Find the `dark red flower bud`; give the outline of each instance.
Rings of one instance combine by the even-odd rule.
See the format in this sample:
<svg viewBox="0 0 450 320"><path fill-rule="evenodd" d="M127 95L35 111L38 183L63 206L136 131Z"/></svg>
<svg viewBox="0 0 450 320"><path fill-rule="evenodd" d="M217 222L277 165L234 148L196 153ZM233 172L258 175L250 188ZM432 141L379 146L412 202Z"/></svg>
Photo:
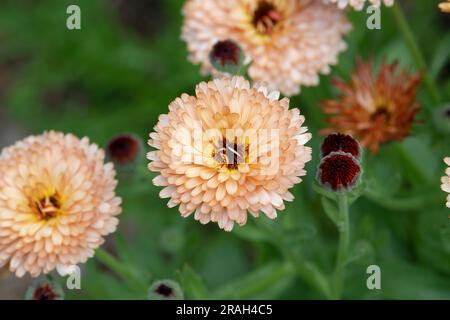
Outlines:
<svg viewBox="0 0 450 320"><path fill-rule="evenodd" d="M338 151L339 152L333 152L323 158L319 165L317 179L323 186L331 188L334 191L339 191L352 189L357 183L361 174L361 167L357 159L350 154Z"/></svg>
<svg viewBox="0 0 450 320"><path fill-rule="evenodd" d="M51 279L44 278L40 278L33 283L28 289L25 296L25 300L64 300L64 292L61 286L55 281Z"/></svg>
<svg viewBox="0 0 450 320"><path fill-rule="evenodd" d="M341 151L345 153L349 153L355 157L356 159L360 159L361 153L361 148L357 140L355 140L352 136L344 134L339 133L335 133L327 136L323 142L321 148L322 157L326 157L333 152Z"/></svg>
<svg viewBox="0 0 450 320"><path fill-rule="evenodd" d="M227 40L223 41L218 41L213 47L210 53L210 59L211 63L216 70L232 74L237 74L243 65L244 57L242 50L238 44L231 40Z"/></svg>
<svg viewBox="0 0 450 320"><path fill-rule="evenodd" d="M121 165L126 165L132 163L136 161L140 155L142 150L142 144L139 138L131 134L121 134L111 139L107 146L106 151L108 159L116 164Z"/></svg>

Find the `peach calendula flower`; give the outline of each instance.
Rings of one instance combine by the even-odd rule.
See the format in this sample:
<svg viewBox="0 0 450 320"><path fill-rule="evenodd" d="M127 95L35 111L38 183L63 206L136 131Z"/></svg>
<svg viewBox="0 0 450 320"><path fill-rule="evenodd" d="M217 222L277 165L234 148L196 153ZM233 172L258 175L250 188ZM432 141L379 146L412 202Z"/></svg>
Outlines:
<svg viewBox="0 0 450 320"><path fill-rule="evenodd" d="M446 206L449 208L450 208L450 157L448 157L444 159L444 160L447 166L449 166L446 170L445 172L446 176L442 177L441 182L442 182L441 189L445 192L449 193L447 200Z"/></svg>
<svg viewBox="0 0 450 320"><path fill-rule="evenodd" d="M446 1L448 2L443 2L439 4L439 8L440 8L442 12L446 13L450 13L450 0Z"/></svg>
<svg viewBox="0 0 450 320"><path fill-rule="evenodd" d="M295 197L287 190L302 181L299 177L306 174L304 166L311 158L311 149L304 145L312 136L303 125L305 119L297 109L289 110L289 99L285 98L279 101L279 92L271 92L264 86L251 87L249 82L241 77L217 79L208 83L202 82L196 88L195 96L183 95L169 105L169 114L161 115L153 133L150 134L149 144L158 150L148 153L149 169L160 174L153 181L155 185L165 187L160 193L161 198L169 198L168 207L179 206L179 211L184 218L195 212L194 217L203 224L213 221L218 223L219 227L228 231L232 230L234 222L244 226L247 219L247 212L258 218L260 211L272 219L276 218L277 211L285 208L284 201L291 201Z"/></svg>
<svg viewBox="0 0 450 320"><path fill-rule="evenodd" d="M79 139L73 135L54 132L47 132L38 136L31 136L3 150L0 156L0 239L0 267L5 265L19 277L28 272L35 278L42 273L47 274L56 268L60 274L64 275L75 265L85 262L104 241L103 237L115 231L118 223L116 216L121 212L121 199L115 196L116 181L113 163L104 164L104 152L94 144L90 144L87 138Z"/></svg>
<svg viewBox="0 0 450 320"><path fill-rule="evenodd" d="M328 5L316 0L188 0L185 5L183 11L185 18L181 37L187 42L191 62L202 65L203 74L214 73L209 57L210 52L215 44L219 41L229 40L236 41L243 49L248 60L252 61L248 71L249 76L255 81L263 81L269 84L272 89L280 90L284 95L293 95L298 93L300 85L311 86L319 84L319 73L329 74L331 65L336 64L338 54L346 49L346 45L342 37L349 32L351 27L344 13L334 5Z"/></svg>
<svg viewBox="0 0 450 320"><path fill-rule="evenodd" d="M341 0L324 0L325 3L336 3L339 8L342 9L346 8L348 6L352 7L354 9L359 11L363 9L367 1L371 6L380 7L381 3L382 3L387 6L391 6L394 4L394 0Z"/></svg>
<svg viewBox="0 0 450 320"><path fill-rule="evenodd" d="M365 63L358 59L356 71L351 76L351 80L348 84L341 80L334 80L334 84L340 91L340 97L335 100L327 100L322 103L323 111L329 116L326 121L330 125L329 129L322 130L321 134L327 134L335 132L350 134L359 138L360 143L375 153L379 150L380 144L394 140L401 140L409 135L414 118L419 109L418 104L415 99L417 89L420 83L421 77L420 73L411 75L402 69L397 75L397 62L390 64L383 62L379 73L375 78L372 74L373 68L372 62Z"/></svg>

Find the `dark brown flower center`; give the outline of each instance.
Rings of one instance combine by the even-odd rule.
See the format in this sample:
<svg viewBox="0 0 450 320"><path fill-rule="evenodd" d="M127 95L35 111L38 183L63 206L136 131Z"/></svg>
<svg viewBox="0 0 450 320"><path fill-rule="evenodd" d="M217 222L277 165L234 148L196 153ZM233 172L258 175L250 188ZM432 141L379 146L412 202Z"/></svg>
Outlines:
<svg viewBox="0 0 450 320"><path fill-rule="evenodd" d="M230 141L225 138L223 138L215 148L213 152L213 156L216 161L223 165L226 165L229 170L237 169L239 164L245 163L245 156L248 155L249 147L238 143L235 138L234 141Z"/></svg>
<svg viewBox="0 0 450 320"><path fill-rule="evenodd" d="M53 290L49 284L43 284L42 286L38 287L35 291L33 295L33 300L55 300L59 298L59 295Z"/></svg>
<svg viewBox="0 0 450 320"><path fill-rule="evenodd" d="M55 193L43 197L36 201L35 204L36 211L40 220L49 220L52 218L56 217L60 211L62 205L61 203L61 199L60 195L56 192Z"/></svg>
<svg viewBox="0 0 450 320"><path fill-rule="evenodd" d="M389 121L391 117L391 113L387 107L383 106L379 107L378 107L376 111L371 115L371 119L374 120L381 118L385 120L385 121Z"/></svg>
<svg viewBox="0 0 450 320"><path fill-rule="evenodd" d="M260 34L265 34L267 35L271 33L277 25L282 19L282 15L278 9L271 3L267 1L260 1L257 8L254 12L252 21L253 25Z"/></svg>

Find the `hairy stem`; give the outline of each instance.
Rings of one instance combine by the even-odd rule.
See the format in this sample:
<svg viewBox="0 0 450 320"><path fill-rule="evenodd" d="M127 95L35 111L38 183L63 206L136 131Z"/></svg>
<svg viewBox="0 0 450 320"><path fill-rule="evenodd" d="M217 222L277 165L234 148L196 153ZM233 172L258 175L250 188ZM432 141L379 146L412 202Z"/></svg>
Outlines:
<svg viewBox="0 0 450 320"><path fill-rule="evenodd" d="M336 262L335 275L335 290L334 294L336 299L340 299L342 295L344 279L345 275L345 265L348 258L349 242L349 208L348 199L346 194L340 194L338 198L339 212L338 222L339 240L339 244Z"/></svg>

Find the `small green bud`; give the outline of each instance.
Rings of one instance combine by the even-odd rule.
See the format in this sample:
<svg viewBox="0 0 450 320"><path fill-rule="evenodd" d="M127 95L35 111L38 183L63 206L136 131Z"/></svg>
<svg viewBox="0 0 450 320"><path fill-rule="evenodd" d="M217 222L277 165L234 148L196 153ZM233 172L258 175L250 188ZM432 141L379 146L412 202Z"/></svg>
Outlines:
<svg viewBox="0 0 450 320"><path fill-rule="evenodd" d="M184 296L183 292L179 284L172 280L167 279L155 281L152 285L149 290L148 297L149 300L183 300Z"/></svg>

